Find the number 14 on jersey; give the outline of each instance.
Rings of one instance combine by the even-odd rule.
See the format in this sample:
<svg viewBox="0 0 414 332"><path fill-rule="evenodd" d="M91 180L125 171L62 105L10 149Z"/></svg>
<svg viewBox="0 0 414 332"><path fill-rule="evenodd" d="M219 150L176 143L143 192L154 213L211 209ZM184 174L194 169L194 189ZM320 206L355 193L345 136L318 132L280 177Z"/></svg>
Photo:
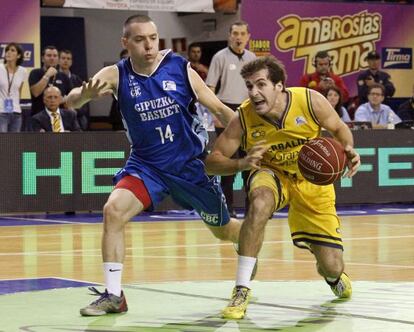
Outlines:
<svg viewBox="0 0 414 332"><path fill-rule="evenodd" d="M164 132L162 127L156 127L155 129L159 132L162 145L163 144L165 144L168 139L171 142L173 142L174 135L172 132L170 125L168 124L165 129L165 131Z"/></svg>

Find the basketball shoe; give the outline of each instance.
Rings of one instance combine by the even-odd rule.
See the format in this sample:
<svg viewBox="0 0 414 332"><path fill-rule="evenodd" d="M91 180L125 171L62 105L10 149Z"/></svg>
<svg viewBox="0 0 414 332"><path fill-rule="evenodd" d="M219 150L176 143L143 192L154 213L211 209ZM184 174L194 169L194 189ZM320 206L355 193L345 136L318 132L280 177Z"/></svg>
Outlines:
<svg viewBox="0 0 414 332"><path fill-rule="evenodd" d="M251 275L250 278L251 281L254 280L257 273L258 265L258 258L257 258ZM233 243L234 248L237 253L238 255L239 253L239 248L238 243Z"/></svg>
<svg viewBox="0 0 414 332"><path fill-rule="evenodd" d="M83 316L99 316L104 315L108 313L120 313L128 311L126 299L123 292L121 292L121 296L117 296L112 294L109 294L105 288L105 292L100 292L94 287L87 288L94 293L91 295L99 296L99 298L84 308L80 309L80 314Z"/></svg>
<svg viewBox="0 0 414 332"><path fill-rule="evenodd" d="M232 297L228 305L222 311L222 318L227 319L240 319L244 318L246 312L250 297L251 290L249 288L241 286L235 286L232 292Z"/></svg>
<svg viewBox="0 0 414 332"><path fill-rule="evenodd" d="M334 284L328 282L334 294L339 298L350 298L352 294L352 286L351 281L347 274L346 273L342 273L338 281Z"/></svg>

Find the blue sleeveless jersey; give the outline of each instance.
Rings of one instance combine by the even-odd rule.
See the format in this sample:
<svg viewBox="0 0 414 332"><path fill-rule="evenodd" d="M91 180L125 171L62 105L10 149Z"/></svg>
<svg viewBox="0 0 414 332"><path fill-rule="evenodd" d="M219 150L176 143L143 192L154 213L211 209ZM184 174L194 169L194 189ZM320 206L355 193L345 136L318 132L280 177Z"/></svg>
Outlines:
<svg viewBox="0 0 414 332"><path fill-rule="evenodd" d="M195 96L188 77L188 62L183 57L174 54L169 50L164 52L162 61L150 76L134 73L129 59L118 61L119 77L118 98L119 106L127 133L128 138L132 146L131 157L139 163L146 164L159 170L178 175L182 171L182 167L189 161L199 157L203 152L207 143L208 135L195 111Z"/></svg>
<svg viewBox="0 0 414 332"><path fill-rule="evenodd" d="M114 178L115 183L128 174L142 179L151 198L152 205L150 210L167 196L171 196L174 201L186 209L195 209L206 224L214 226L222 226L228 223L229 217L224 196L217 179L208 177L205 172L203 158L208 136L196 112L195 103L195 94L191 86L188 76L188 62L180 56L174 54L170 51L164 51L162 60L150 76L134 73L129 58L116 63L119 71L118 102L131 147L131 153L124 168L117 173Z"/></svg>

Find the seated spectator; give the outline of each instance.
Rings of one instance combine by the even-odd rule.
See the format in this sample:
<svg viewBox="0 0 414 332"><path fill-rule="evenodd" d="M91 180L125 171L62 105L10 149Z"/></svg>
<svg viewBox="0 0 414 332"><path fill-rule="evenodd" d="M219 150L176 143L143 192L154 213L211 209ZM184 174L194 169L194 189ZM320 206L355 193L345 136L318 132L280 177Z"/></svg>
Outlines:
<svg viewBox="0 0 414 332"><path fill-rule="evenodd" d="M397 111L398 116L400 117L402 121L414 121L414 85L413 83L412 90L412 97L408 100L400 105Z"/></svg>
<svg viewBox="0 0 414 332"><path fill-rule="evenodd" d="M58 87L60 90L62 95L65 96L69 93L72 87L68 76L62 72L58 72L56 68L58 64L58 49L54 46L46 46L42 52L42 57L43 67L32 70L29 75L29 82L32 106L31 115L38 113L44 109L43 98L43 93L46 88L51 85Z"/></svg>
<svg viewBox="0 0 414 332"><path fill-rule="evenodd" d="M402 121L389 106L382 103L384 100L384 96L385 90L384 86L378 83L374 83L369 86L368 91L368 102L363 104L359 106L355 113L354 122L372 122L372 129L378 129L393 128L394 125L399 123Z"/></svg>
<svg viewBox="0 0 414 332"><path fill-rule="evenodd" d="M329 87L335 86L341 91L342 99L343 103L347 103L349 98L349 93L347 88L344 82L341 77L337 75L332 72L332 62L328 52L324 51L319 51L315 56L314 62L315 72L310 74L303 75L300 81L300 86L306 87L320 92L323 94Z"/></svg>
<svg viewBox="0 0 414 332"><path fill-rule="evenodd" d="M78 122L76 113L74 110L64 109L60 109L59 105L62 101L62 96L58 87L50 86L43 91L43 102L45 106L43 110L32 117L32 130L39 132L55 132L80 131L80 127Z"/></svg>
<svg viewBox="0 0 414 332"><path fill-rule="evenodd" d="M385 90L384 97L385 95L385 103L387 103L387 99L393 96L395 92L395 88L392 82L389 74L385 72L380 70L380 66L381 62L379 53L373 51L367 54L366 60L368 63L368 69L360 73L357 79L358 94L359 100L359 104L367 103L368 99L368 89L371 85L375 83L379 83L383 85Z"/></svg>
<svg viewBox="0 0 414 332"><path fill-rule="evenodd" d="M345 122L351 122L350 116L349 115L346 109L343 105L342 102L342 98L340 90L335 86L333 86L324 91L324 95L335 110L341 119Z"/></svg>
<svg viewBox="0 0 414 332"><path fill-rule="evenodd" d="M64 49L59 52L59 71L67 75L71 83L71 88L79 87L82 86L83 80L77 75L70 70L73 64L73 56L72 51ZM88 130L89 126L89 104L85 104L80 108L76 110L77 114L78 121L80 125L82 130Z"/></svg>
<svg viewBox="0 0 414 332"><path fill-rule="evenodd" d="M17 43L10 43L5 47L4 54L4 63L0 65L0 132L20 132L22 125L22 110L20 104L20 98L23 85L27 78L28 74L26 69L20 65L23 63L23 50Z"/></svg>

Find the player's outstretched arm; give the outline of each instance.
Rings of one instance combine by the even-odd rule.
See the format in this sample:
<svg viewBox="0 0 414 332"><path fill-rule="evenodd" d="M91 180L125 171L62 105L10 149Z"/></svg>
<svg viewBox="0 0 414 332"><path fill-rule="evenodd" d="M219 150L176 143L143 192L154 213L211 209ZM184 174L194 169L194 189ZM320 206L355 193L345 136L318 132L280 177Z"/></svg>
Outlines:
<svg viewBox="0 0 414 332"><path fill-rule="evenodd" d="M348 170L344 176L349 177L355 175L360 165L360 157L354 148L353 136L351 131L347 125L341 120L336 112L332 107L325 97L324 97L318 92L311 90L311 97L313 110L322 127L328 130L336 140L340 142L344 148L348 160L347 164Z"/></svg>
<svg viewBox="0 0 414 332"><path fill-rule="evenodd" d="M91 79L87 82L83 82L82 86L77 88L72 89L68 96L66 100L68 107L76 109L93 99L95 99L105 95L109 95L116 91L117 86L118 82L118 70L116 66L109 66L104 68L100 71Z"/></svg>
<svg viewBox="0 0 414 332"><path fill-rule="evenodd" d="M217 117L222 124L226 126L230 121L234 115L234 112L228 107L223 104L216 96L213 92L204 82L196 72L191 68L189 68L189 78L194 89L198 97L199 102L206 107L211 111L213 115Z"/></svg>

